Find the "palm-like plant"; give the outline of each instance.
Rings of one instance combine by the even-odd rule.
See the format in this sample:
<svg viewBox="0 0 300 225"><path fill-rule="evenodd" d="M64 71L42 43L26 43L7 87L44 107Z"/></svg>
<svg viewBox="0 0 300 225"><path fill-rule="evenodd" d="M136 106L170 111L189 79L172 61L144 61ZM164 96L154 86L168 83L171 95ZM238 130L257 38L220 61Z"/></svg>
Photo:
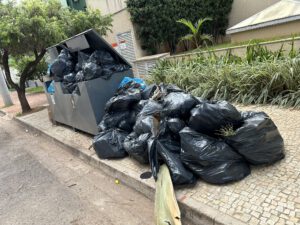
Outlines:
<svg viewBox="0 0 300 225"><path fill-rule="evenodd" d="M183 24L187 27L188 27L191 32L191 33L188 34L182 37L180 40L184 41L185 40L192 41L198 49L200 47L202 43L206 43L207 41L212 42L213 39L211 35L207 34L204 34L200 31L202 31L203 23L207 21L211 21L213 19L209 18L205 18L203 19L199 19L195 24L195 25L190 21L185 19L181 19L176 22Z"/></svg>

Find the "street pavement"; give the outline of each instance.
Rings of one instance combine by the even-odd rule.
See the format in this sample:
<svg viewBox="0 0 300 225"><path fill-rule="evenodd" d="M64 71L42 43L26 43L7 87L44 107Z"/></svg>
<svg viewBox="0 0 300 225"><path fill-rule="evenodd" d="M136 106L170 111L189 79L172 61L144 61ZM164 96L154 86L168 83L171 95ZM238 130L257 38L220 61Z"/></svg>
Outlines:
<svg viewBox="0 0 300 225"><path fill-rule="evenodd" d="M63 224L80 225L146 225L154 224L153 214L154 208L154 203L140 194L120 183L116 184L115 179L107 176L100 171L86 164L79 159L52 142L48 141L37 135L31 134L20 128L15 122L0 113L0 224L3 225L59 225Z"/></svg>

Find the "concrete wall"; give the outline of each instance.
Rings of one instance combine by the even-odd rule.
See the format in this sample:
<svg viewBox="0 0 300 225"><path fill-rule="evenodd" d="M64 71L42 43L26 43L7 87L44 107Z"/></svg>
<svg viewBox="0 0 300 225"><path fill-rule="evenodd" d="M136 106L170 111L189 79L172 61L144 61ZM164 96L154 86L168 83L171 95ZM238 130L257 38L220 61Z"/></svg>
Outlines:
<svg viewBox="0 0 300 225"><path fill-rule="evenodd" d="M197 57L202 54L204 55L208 55L212 53L213 52L218 56L226 55L229 50L233 55L235 55L241 57L245 57L246 53L246 50L248 45L243 45L239 46L226 48L223 48L210 51L205 51L194 53L189 53L177 55L174 55L167 58L170 60L175 60L173 61L184 60L188 60ZM289 38L280 40L264 42L258 44L260 45L267 48L269 50L274 51L272 52L277 51L282 48L284 50L284 54L288 54L289 53L291 49L292 43L294 43L294 49L298 51L299 49L300 51L300 37L296 37L293 39L294 38Z"/></svg>
<svg viewBox="0 0 300 225"><path fill-rule="evenodd" d="M281 0L234 0L231 12L229 16L229 24L228 28L229 28L244 20L253 15L276 3L280 1Z"/></svg>
<svg viewBox="0 0 300 225"><path fill-rule="evenodd" d="M290 36L294 34L299 34L300 32L300 21L293 21L295 22L290 22L278 25L268 26L268 27L252 30L231 34L231 41L232 43L236 43L245 41L253 39L266 39L275 37L279 37Z"/></svg>

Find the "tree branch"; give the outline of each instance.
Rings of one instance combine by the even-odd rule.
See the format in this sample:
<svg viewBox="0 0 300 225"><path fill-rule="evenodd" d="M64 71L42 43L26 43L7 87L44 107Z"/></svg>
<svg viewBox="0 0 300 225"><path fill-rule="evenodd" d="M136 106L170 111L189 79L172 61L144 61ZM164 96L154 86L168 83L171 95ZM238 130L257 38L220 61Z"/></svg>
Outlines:
<svg viewBox="0 0 300 225"><path fill-rule="evenodd" d="M38 58L38 53L36 49L34 49L35 60L36 59Z"/></svg>
<svg viewBox="0 0 300 225"><path fill-rule="evenodd" d="M21 89L25 89L25 83L26 81L33 72L35 71L38 64L43 58L46 52L46 49L43 49L39 55L36 51L35 53L36 55L35 60L28 63L22 72L20 76L20 87Z"/></svg>

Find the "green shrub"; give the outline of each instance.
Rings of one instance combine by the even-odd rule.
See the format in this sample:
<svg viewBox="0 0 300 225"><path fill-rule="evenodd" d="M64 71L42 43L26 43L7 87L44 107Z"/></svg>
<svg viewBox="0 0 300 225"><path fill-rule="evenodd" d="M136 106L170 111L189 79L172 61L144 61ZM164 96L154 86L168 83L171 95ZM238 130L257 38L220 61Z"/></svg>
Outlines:
<svg viewBox="0 0 300 225"><path fill-rule="evenodd" d="M300 108L300 57L290 58L292 57L285 57L279 51L273 54L263 51L260 56L252 52L243 60L230 54L222 57L216 57L213 53L210 57L199 56L195 59L179 61L160 61L151 73L150 81L157 83L163 82L168 83L173 83L197 96L212 99L222 99L237 103L250 104L275 104L288 107L296 107ZM251 53L253 57L251 60Z"/></svg>

